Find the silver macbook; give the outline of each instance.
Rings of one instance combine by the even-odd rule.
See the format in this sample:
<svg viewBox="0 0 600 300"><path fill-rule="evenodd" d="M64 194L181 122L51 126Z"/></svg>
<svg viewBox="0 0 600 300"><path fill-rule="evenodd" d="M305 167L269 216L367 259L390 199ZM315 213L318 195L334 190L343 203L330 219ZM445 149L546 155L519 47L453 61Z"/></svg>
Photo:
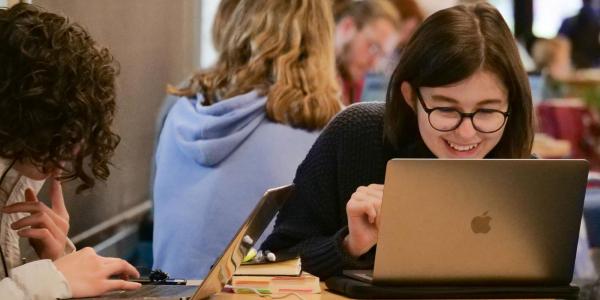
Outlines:
<svg viewBox="0 0 600 300"><path fill-rule="evenodd" d="M524 285L528 284L563 285L571 283L589 164L584 160L545 160L539 159L491 160L395 159L389 161L387 167L375 264L372 274L349 272L345 274L361 280L372 279L373 284L441 285Z"/></svg>

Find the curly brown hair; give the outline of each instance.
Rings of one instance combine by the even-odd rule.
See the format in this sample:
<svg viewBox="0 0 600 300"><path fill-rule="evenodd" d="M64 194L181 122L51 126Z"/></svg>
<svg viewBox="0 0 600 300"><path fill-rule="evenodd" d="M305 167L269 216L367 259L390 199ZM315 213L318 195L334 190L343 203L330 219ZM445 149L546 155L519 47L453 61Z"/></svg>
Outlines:
<svg viewBox="0 0 600 300"><path fill-rule="evenodd" d="M61 180L70 180L79 178L84 182L77 188L78 192L93 187L96 179L105 180L109 175L109 161L120 139L111 129L115 113L115 79L119 68L107 48L101 48L80 25L71 22L64 17L44 11L36 6L22 3L7 9L0 9L0 157L32 164L45 173L57 168L63 170Z"/></svg>

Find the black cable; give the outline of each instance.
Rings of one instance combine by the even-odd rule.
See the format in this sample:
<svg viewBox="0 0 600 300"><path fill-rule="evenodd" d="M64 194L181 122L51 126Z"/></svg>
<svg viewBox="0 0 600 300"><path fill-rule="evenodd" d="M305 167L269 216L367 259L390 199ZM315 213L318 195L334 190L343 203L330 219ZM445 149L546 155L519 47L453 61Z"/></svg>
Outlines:
<svg viewBox="0 0 600 300"><path fill-rule="evenodd" d="M2 260L3 270L4 268L5 277L9 277L8 269L5 257L0 242L0 256ZM5 170L0 178L0 188L8 172L14 165L16 161L17 160L13 160L7 169ZM8 202L8 198L7 196L7 200ZM1 221L1 217L0 219Z"/></svg>

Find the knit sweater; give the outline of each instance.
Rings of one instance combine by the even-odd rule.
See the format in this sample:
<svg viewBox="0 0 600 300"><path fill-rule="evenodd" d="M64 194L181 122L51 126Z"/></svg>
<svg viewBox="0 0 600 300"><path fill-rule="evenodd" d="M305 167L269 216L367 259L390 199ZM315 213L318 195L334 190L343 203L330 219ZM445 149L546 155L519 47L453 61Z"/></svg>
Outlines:
<svg viewBox="0 0 600 300"><path fill-rule="evenodd" d="M274 230L260 247L286 256L296 254L301 257L303 270L323 278L342 273L342 269L355 268L371 268L374 260L375 247L357 259L352 258L342 247L342 241L348 233L346 209L346 204L359 186L365 186L373 183L380 184L384 182L386 163L390 158L433 158L434 156L421 141L396 150L383 138L383 127L384 103L361 103L349 107L337 116L327 127L319 137L298 169L294 181L296 188L294 196L287 201L278 216Z"/></svg>

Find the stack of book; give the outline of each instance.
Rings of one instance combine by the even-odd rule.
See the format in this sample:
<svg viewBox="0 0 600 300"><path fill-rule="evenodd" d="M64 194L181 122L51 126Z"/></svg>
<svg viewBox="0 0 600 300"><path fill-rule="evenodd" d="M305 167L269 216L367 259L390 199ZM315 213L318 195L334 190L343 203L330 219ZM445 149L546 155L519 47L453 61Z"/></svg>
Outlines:
<svg viewBox="0 0 600 300"><path fill-rule="evenodd" d="M242 264L236 271L231 281L231 287L235 293L252 293L269 294L292 293L320 293L319 278L301 270L300 257L288 260L275 262L252 264Z"/></svg>

